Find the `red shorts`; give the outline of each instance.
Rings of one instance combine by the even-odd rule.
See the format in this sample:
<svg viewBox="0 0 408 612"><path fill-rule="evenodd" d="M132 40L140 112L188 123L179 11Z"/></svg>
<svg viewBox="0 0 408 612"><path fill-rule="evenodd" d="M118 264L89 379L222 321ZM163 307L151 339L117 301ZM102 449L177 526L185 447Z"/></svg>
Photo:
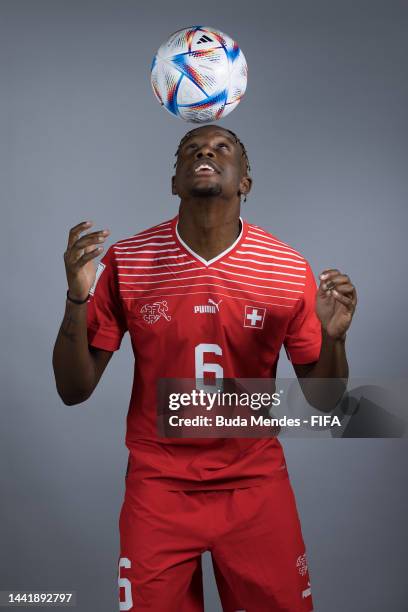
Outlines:
<svg viewBox="0 0 408 612"><path fill-rule="evenodd" d="M224 612L310 612L313 608L304 544L294 496L289 479L270 480L267 484L248 488L211 491L168 491L157 485L133 484L128 478L124 502L120 517L120 533L121 549L119 565L119 586L120 610L164 612L200 612L204 611L201 560L201 554L207 550L211 552L216 580Z"/></svg>

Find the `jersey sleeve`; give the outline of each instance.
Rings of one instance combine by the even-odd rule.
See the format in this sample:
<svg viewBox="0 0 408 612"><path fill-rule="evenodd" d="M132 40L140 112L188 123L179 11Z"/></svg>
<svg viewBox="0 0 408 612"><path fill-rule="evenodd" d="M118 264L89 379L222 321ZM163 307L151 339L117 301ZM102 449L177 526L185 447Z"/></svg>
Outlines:
<svg viewBox="0 0 408 612"><path fill-rule="evenodd" d="M124 334L127 330L126 320L120 298L117 272L113 248L111 246L99 263L97 269L95 282L90 291L90 298L87 304L87 320L88 342L91 346L113 352L119 349Z"/></svg>
<svg viewBox="0 0 408 612"><path fill-rule="evenodd" d="M284 343L285 350L290 361L295 364L302 364L311 363L317 361L319 357L322 343L321 324L315 311L317 285L309 264L306 261L306 281L303 296L295 313L287 328Z"/></svg>

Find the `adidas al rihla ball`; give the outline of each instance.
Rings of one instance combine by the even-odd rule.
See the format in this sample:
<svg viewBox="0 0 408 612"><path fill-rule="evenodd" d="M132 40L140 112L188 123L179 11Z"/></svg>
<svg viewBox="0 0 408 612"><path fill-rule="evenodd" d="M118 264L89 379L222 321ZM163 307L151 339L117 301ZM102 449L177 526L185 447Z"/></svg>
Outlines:
<svg viewBox="0 0 408 612"><path fill-rule="evenodd" d="M224 117L237 107L246 90L248 69L244 55L236 42L226 34L212 27L193 26L176 31L159 48L153 60L151 68L151 83L156 98L169 113L188 122L200 123L216 121Z"/></svg>

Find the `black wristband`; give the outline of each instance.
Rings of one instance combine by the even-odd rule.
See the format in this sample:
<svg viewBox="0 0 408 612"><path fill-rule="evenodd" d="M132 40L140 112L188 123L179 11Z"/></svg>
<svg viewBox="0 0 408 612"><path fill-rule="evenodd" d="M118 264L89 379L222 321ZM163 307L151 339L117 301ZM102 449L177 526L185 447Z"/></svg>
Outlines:
<svg viewBox="0 0 408 612"><path fill-rule="evenodd" d="M88 296L83 300L78 300L74 299L69 296L69 290L67 290L67 292L66 296L67 300L75 304L79 305L83 304L87 302L89 298L89 293Z"/></svg>

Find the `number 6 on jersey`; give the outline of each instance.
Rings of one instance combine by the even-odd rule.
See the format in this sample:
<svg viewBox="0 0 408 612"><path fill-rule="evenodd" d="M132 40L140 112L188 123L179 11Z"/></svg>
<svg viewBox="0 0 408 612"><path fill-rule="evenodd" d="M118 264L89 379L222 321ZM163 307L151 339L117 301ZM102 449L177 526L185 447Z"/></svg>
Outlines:
<svg viewBox="0 0 408 612"><path fill-rule="evenodd" d="M208 353L215 355L222 356L222 348L216 344L201 343L195 347L195 370L196 384L197 388L206 388L206 385L203 380L207 378L209 374L213 374L215 378L215 384L217 388L221 388L224 375L222 366L220 364L211 362L204 362L204 355ZM214 384L210 386L214 391Z"/></svg>
<svg viewBox="0 0 408 612"><path fill-rule="evenodd" d="M121 578L120 575L121 568L125 568L127 569L131 568L131 563L129 559L124 557L119 560L119 575L118 579L119 591L119 598L120 596L120 589L123 588L125 593L124 602L120 597L120 611L128 611L132 609L133 605L132 595L131 584L130 580L126 578Z"/></svg>

